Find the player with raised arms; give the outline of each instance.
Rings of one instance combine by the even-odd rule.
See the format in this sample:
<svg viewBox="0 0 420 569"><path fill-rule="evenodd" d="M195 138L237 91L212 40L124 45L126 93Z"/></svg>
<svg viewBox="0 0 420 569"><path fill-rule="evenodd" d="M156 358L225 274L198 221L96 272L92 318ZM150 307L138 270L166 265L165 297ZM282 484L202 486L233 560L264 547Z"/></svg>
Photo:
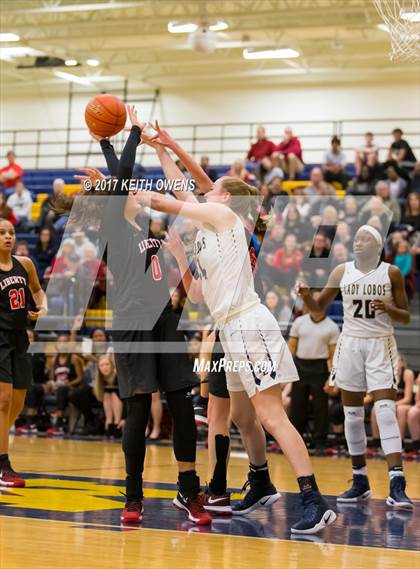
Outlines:
<svg viewBox="0 0 420 569"><path fill-rule="evenodd" d="M398 268L380 261L383 244L382 237L377 229L369 225L362 225L355 235L353 250L356 260L338 265L332 272L325 287L316 300L311 296L310 291L304 284L298 283L298 293L310 310L324 311L341 290L344 310L344 320L343 329L335 352L331 374L331 382L340 388L345 415L344 430L353 468L353 483L351 488L338 496L337 501L345 503L366 500L371 494L366 467L366 437L364 421L364 397L367 392L372 396L380 434L382 448L388 464L390 483L390 492L386 502L388 506L410 509L414 506L405 493L406 484L402 463L402 442L397 420L395 403L397 384L396 374L397 350L393 326L394 321L404 324L409 323L410 317L403 276Z"/></svg>
<svg viewBox="0 0 420 569"><path fill-rule="evenodd" d="M220 337L226 358L236 371L227 371L227 382L230 395L245 391L252 402L256 415L266 430L277 440L295 473L299 484L304 511L302 518L290 528L293 533L315 533L332 523L336 518L336 514L319 492L307 450L302 438L290 422L282 404L281 383L298 380L298 375L289 351L276 321L255 292L251 265L242 217L248 217L251 205L256 205L251 198L255 190L239 179L230 177L221 177L213 184L211 190L205 194L205 203L175 200L155 192L142 191L129 198L140 205L170 214L190 217L199 230L195 242L195 258L200 277L197 281L197 287L202 287L203 297L220 332Z"/></svg>
<svg viewBox="0 0 420 569"><path fill-rule="evenodd" d="M11 427L23 408L27 389L32 385L32 376L31 357L27 352L29 341L26 329L28 325L28 318L34 321L47 314L47 303L46 296L41 287L35 267L31 259L23 256L16 256L12 254L16 241L14 226L8 220L0 219L0 487L25 487L25 480L14 471L10 463L8 454L9 444L9 431ZM37 310L30 310L29 300L31 294Z"/></svg>

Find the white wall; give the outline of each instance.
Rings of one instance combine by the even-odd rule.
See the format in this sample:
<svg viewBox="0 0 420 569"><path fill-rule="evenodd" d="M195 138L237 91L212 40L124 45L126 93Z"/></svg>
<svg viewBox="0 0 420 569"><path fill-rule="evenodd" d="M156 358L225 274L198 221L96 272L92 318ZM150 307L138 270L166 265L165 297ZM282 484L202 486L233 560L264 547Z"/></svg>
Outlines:
<svg viewBox="0 0 420 569"><path fill-rule="evenodd" d="M348 158L352 159L352 148L359 143L362 133L369 129L377 133L377 142L385 148L390 140L389 132L395 126L401 126L407 133L406 137L417 150L420 146L419 126L420 90L416 84L396 85L377 85L273 86L253 88L251 84L245 84L242 89L223 88L215 83L212 89L189 89L187 93L181 89L163 89L155 114L162 124L172 125L205 123L215 125L238 122L267 125L268 135L278 142L283 128L286 124L294 125L296 133L302 137L306 161L319 161L334 128L334 122L346 119L363 119L362 122L344 123L343 136L343 146L348 149ZM0 130L43 129L52 128L60 131L42 134L42 140L48 140L55 143L42 147L41 167L64 166L61 156L65 151L66 129L68 114L68 95L64 93L52 94L45 88L30 89L26 95L3 95L1 102ZM197 127L196 153L209 151L213 162L229 163L235 156L241 156L249 145L250 127L229 125L225 129L225 135L237 138L225 141L223 157L220 152L220 127ZM85 130L72 133L71 152L80 153L70 157L70 165L75 166L83 164L89 145ZM88 93L78 93L73 96L72 128L84 127L84 107L92 95ZM18 141L32 143L18 147L19 155L33 155L35 150L36 133L19 133ZM176 137L192 137L192 128L171 128ZM0 148L1 155L12 143L11 134L2 136ZM148 119L151 103L139 103L141 116ZM34 166L34 161L27 157L23 162L29 167ZM101 160L97 157L92 159L92 163L101 164ZM206 137L214 137L218 140L202 141ZM185 142L188 149L192 150L192 143ZM139 93L140 98L151 93ZM388 119L376 123L373 119ZM318 125L313 121L328 121ZM269 125L273 122L281 122L281 125ZM60 158L52 158L52 154L59 154ZM145 163L150 163L150 158L145 157ZM129 97L137 98L132 92Z"/></svg>

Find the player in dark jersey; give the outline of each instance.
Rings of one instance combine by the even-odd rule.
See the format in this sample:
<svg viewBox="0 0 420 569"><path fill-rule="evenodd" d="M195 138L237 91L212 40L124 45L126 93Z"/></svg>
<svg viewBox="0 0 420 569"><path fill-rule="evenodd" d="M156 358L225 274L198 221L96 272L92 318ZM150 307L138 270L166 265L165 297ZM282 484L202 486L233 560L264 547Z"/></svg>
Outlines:
<svg viewBox="0 0 420 569"><path fill-rule="evenodd" d="M211 524L211 518L203 508L199 480L195 470L196 446L196 429L193 406L189 391L197 382L192 370L183 333L177 329L179 317L172 309L166 275L166 267L160 240L150 232L150 218L131 198L131 193L126 191L125 181L131 180L137 147L140 142L141 126L133 106L127 109L133 126L119 161L108 139L101 139L100 143L111 175L116 176L118 181L103 211L100 235L107 247L107 263L114 278L116 292L113 310L113 338L120 395L126 400L127 414L123 437L123 448L125 456L127 477L126 482L127 502L120 519L124 522L137 523L141 521L143 509L142 475L145 455L145 433L149 418L152 393L158 390L165 393L173 419L173 444L179 470L178 486L179 490L174 502L176 507L187 511L190 521L199 524ZM145 351L144 344L148 343L153 346L162 345L167 342L176 343L178 352L172 353ZM99 171L94 169L82 169L92 182L103 177ZM85 177L79 176L83 183Z"/></svg>
<svg viewBox="0 0 420 569"><path fill-rule="evenodd" d="M28 257L11 255L16 241L15 231L12 223L0 218L0 487L25 487L25 481L12 469L8 454L8 441L10 428L23 408L27 389L32 383L31 359L27 352L29 342L26 330L28 319L35 320L46 315L47 311L46 296L40 285L34 264ZM29 310L29 304L31 294L37 310Z"/></svg>
<svg viewBox="0 0 420 569"><path fill-rule="evenodd" d="M262 504L269 505L275 502L280 496L270 478L266 456L266 442L264 430L257 418L253 407L248 397L241 398L240 404L230 405L225 372L220 366L224 353L217 334L212 333L205 338L203 357L210 359L210 366L216 370L210 372L207 378L209 390L209 459L212 476L204 497L204 507L212 513L242 515L250 512ZM229 453L229 428L231 417L239 429L250 458L248 481L244 487L251 486L244 499L231 507L230 495L227 491L227 465ZM212 183L207 185L200 175L200 168L182 147L175 142L166 131L159 130L159 143L145 133L141 138L144 142L155 148L167 178L180 180L184 179L162 146L162 142L172 149L193 177L201 181L200 190L204 193L212 188ZM184 251L183 243L175 231L169 231L169 239L164 243L178 262L185 290L189 293L194 282L194 278ZM250 225L245 229L252 269L255 272L259 247L258 239L253 235L254 225L259 232L265 232L265 224L259 218L255 209L255 219L244 219L244 224ZM192 201L198 201L190 192L176 192L176 198ZM260 277L254 274L257 293L263 298L263 289Z"/></svg>

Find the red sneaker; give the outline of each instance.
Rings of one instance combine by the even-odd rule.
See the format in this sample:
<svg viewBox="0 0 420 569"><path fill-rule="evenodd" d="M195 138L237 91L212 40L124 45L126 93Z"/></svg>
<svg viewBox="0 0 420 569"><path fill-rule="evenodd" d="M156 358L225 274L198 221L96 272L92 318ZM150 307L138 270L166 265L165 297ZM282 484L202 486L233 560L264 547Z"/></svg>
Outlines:
<svg viewBox="0 0 420 569"><path fill-rule="evenodd" d="M142 519L143 511L142 499L134 500L127 501L126 505L121 514L120 519L122 523L134 524L141 523Z"/></svg>
<svg viewBox="0 0 420 569"><path fill-rule="evenodd" d="M217 495L210 492L208 489L203 496L203 506L205 510L215 514L222 515L232 515L232 510L230 500L230 493L225 493L221 495Z"/></svg>
<svg viewBox="0 0 420 569"><path fill-rule="evenodd" d="M25 480L18 475L12 468L9 461L7 464L0 468L0 486L11 487L25 487Z"/></svg>
<svg viewBox="0 0 420 569"><path fill-rule="evenodd" d="M198 494L195 498L191 498L183 496L179 490L176 497L173 501L173 503L177 509L181 509L188 512L188 517L190 521L198 525L210 525L212 520L211 516L207 513L203 506L204 498L204 494Z"/></svg>

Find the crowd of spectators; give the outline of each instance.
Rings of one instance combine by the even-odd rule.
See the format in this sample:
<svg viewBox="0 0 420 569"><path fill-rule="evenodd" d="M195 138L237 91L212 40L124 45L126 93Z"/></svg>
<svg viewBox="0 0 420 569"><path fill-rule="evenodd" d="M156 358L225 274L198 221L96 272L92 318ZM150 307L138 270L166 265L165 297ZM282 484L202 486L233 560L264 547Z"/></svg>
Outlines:
<svg viewBox="0 0 420 569"><path fill-rule="evenodd" d="M267 219L268 228L261 240L258 267L264 290L264 302L278 320L285 335L289 334L291 324L303 316L303 307L293 290L296 280L303 278L315 289L324 286L331 270L340 263L352 260L352 236L362 223L372 223L385 237L384 260L398 266L405 279L407 293L411 302L419 289L420 269L420 165L400 129L396 128L385 161L380 162L379 149L371 132L366 133L364 143L354 151L355 177L349 176L347 156L338 137L333 137L321 163L311 169L307 183L285 190L285 179L293 181L305 167L301 142L289 127L285 129L283 140L277 145L266 137L263 126L257 129L257 138L245 157L236 159L226 173L256 186L261 196L260 215ZM13 152L7 154L9 165L0 170L0 181L4 188L0 195L0 214L14 223L19 237L15 251L32 257L44 287L48 287L50 313L71 315L80 326L83 301L88 296L88 308L104 309L112 294L112 276L107 275L106 264L98 255L97 238L84 227L74 227L63 234L68 217L57 215L52 207L54 197L63 192L65 185L62 179L54 180L51 194L43 203L38 221L31 220L32 195L23 182L23 172ZM106 332L102 328L91 329L84 326L81 334L58 335L54 356L34 355L34 387L28 397L25 417L17 427L23 432L46 430L55 435L82 429L85 434L104 433L108 436L120 437L124 422L124 407L119 397L112 347ZM343 416L338 391L324 383L318 390L297 391L286 385L283 400L295 421L296 396L307 405L307 411L296 425L308 439L308 444L319 442L319 429L323 426L322 445L326 446L326 434L339 446L343 444ZM187 300L175 262L168 254L169 282L173 306L189 323L187 335L192 359L200 350L201 334L196 329L210 320L205 305L193 305ZM401 356L398 414L403 435L410 436L418 449L420 412L418 370L408 370ZM196 231L190 220L184 219L178 226L193 267L193 247ZM162 412L160 397L155 396L150 430L152 439L159 437ZM157 237L162 237L172 220L160 214L152 217L151 230ZM341 302L336 300L328 313L332 324L341 322ZM202 156L200 164L213 181L219 173L210 163L209 156ZM29 231L37 236L36 247L30 251L24 236ZM72 342L84 342L86 351L73 353ZM69 408L71 417L84 417L82 422L69 421ZM328 407L328 419L317 416ZM373 415L371 431L375 441L375 420ZM368 397L365 404L370 411L371 405Z"/></svg>

